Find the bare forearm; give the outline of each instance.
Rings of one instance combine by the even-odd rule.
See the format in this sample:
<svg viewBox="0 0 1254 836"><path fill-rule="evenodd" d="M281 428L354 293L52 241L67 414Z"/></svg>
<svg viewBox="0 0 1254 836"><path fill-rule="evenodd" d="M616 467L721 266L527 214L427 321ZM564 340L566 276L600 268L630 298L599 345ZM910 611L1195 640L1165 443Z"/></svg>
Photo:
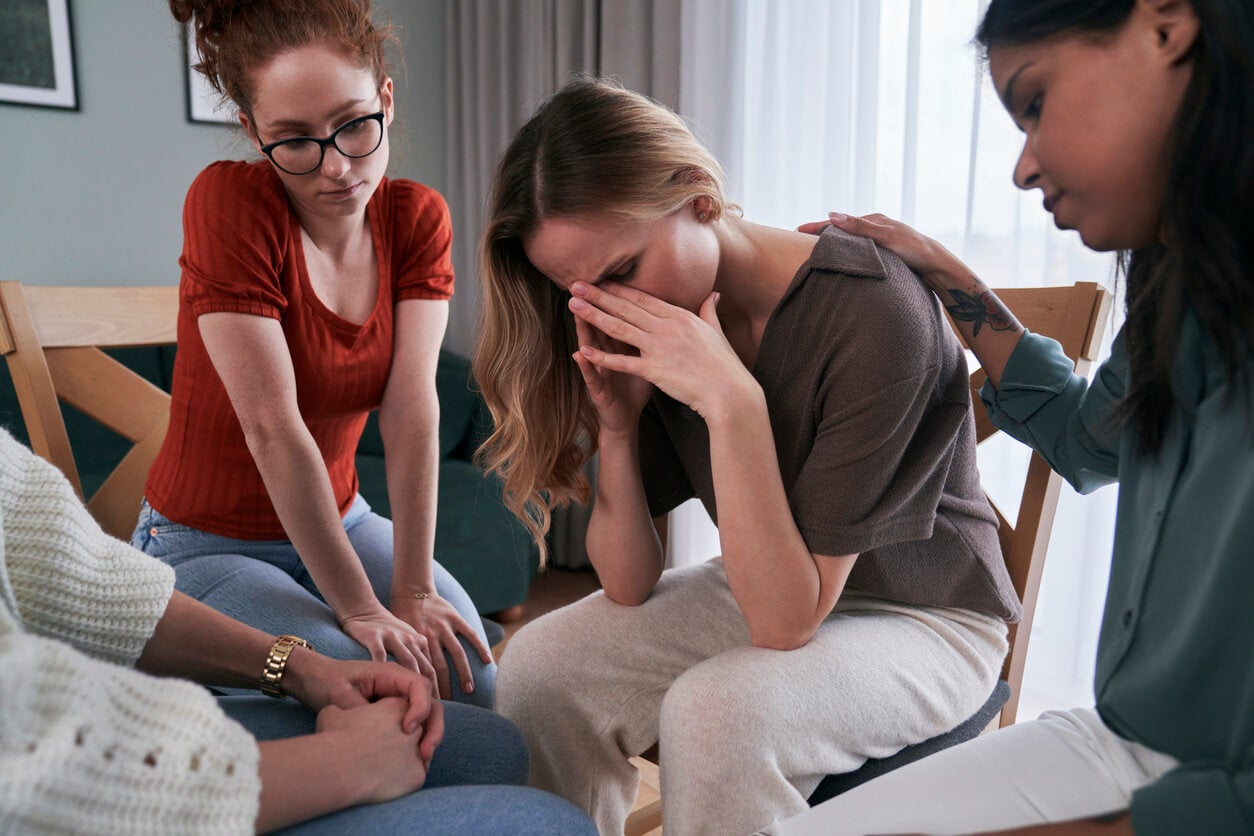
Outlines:
<svg viewBox="0 0 1254 836"><path fill-rule="evenodd" d="M434 591L433 561L438 490L438 437L439 409L429 405L408 421L387 421L381 416L381 432L384 441L387 482L394 526L394 548L395 562L392 586L392 597Z"/></svg>
<svg viewBox="0 0 1254 836"><path fill-rule="evenodd" d="M256 824L258 832L266 832L340 810L362 802L366 794L358 784L363 771L344 762L344 747L337 746L329 734L318 734L259 743L261 788L260 807Z"/></svg>
<svg viewBox="0 0 1254 836"><path fill-rule="evenodd" d="M999 385L1005 366L1023 334L1023 327L995 294L960 262L954 259L943 268L923 273L923 279L938 297L995 387Z"/></svg>
<svg viewBox="0 0 1254 836"><path fill-rule="evenodd" d="M176 591L137 662L138 669L154 674L186 678L203 684L236 687L257 687L263 667L274 637L239 622L181 593Z"/></svg>
<svg viewBox="0 0 1254 836"><path fill-rule="evenodd" d="M136 664L137 668L151 674L184 678L206 685L258 689L266 659L276 637L238 621L176 590ZM301 691L304 685L320 676L330 679L324 668L326 657L298 646L290 654L283 682L285 692L292 693Z"/></svg>
<svg viewBox="0 0 1254 836"><path fill-rule="evenodd" d="M321 454L311 436L302 427L297 431L283 431L245 433L249 446L283 527L308 570L316 586L338 618L376 603L375 596L363 569L347 537Z"/></svg>
<svg viewBox="0 0 1254 836"><path fill-rule="evenodd" d="M662 547L652 522L639 469L638 448L633 440L611 438L603 436L601 440L596 499L589 524L586 542L588 554L607 596L618 603L633 605L643 602L655 585L661 574L663 563Z"/></svg>
<svg viewBox="0 0 1254 836"><path fill-rule="evenodd" d="M757 386L736 400L735 406L708 418L712 472L718 511L723 561L731 590L744 616L754 645L789 650L806 643L830 610L836 597L823 583L816 559L806 544L797 527L784 490L765 401Z"/></svg>

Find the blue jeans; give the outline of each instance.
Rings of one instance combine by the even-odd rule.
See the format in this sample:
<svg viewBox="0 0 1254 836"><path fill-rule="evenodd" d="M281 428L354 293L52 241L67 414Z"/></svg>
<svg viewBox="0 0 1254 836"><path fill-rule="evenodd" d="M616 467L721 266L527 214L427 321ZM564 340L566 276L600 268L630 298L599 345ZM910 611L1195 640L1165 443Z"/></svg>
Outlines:
<svg viewBox="0 0 1254 836"><path fill-rule="evenodd" d="M529 761L521 735L508 720L480 708L445 702L446 735L434 757L423 789L390 802L351 808L297 825L280 832L302 836L352 834L502 834L596 834L595 826L583 812L556 796L526 787ZM256 696L219 698L220 707L261 741L313 733L316 717L292 699L278 701Z"/></svg>
<svg viewBox="0 0 1254 836"><path fill-rule="evenodd" d="M342 631L334 614L324 600L290 541L248 541L208 533L168 520L144 501L130 545L174 567L178 590L238 620L271 634L291 633L307 639L318 652L336 659L370 659L368 651ZM393 527L391 521L372 512L367 502L359 494L342 521L378 599L388 606L392 574ZM470 664L475 690L469 694L463 692L455 669L446 655L454 701L491 709L494 703L496 663L484 664L469 643L459 637ZM436 562L433 573L438 594L451 603L486 643L482 622L468 594L448 572ZM247 693L226 689L223 693Z"/></svg>

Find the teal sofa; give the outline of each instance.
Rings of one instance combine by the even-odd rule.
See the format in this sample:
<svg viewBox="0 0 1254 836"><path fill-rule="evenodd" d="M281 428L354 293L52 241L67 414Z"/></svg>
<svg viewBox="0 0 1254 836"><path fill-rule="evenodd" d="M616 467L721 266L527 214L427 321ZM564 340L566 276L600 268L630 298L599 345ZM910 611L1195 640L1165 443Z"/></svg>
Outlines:
<svg viewBox="0 0 1254 836"><path fill-rule="evenodd" d="M441 351L437 369L437 389L441 407L438 509L434 556L468 591L481 615L497 614L524 603L538 563L538 553L524 527L502 504L500 481L483 473L473 462L473 451L491 429L491 416L472 382L469 360L451 352ZM107 429L63 404L67 427L86 495L91 495L126 452L130 445ZM382 448L375 415L371 416L358 449L357 462L361 493L379 514L390 516ZM110 351L125 364L168 391L174 355L173 346ZM0 364L0 423L24 443L29 443L7 366Z"/></svg>

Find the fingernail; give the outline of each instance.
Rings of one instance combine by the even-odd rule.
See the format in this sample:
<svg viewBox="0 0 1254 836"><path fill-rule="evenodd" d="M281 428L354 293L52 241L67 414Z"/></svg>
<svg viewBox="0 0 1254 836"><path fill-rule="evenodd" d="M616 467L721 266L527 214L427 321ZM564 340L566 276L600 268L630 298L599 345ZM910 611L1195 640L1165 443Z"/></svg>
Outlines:
<svg viewBox="0 0 1254 836"><path fill-rule="evenodd" d="M569 307L573 310L579 311L584 310L588 307L587 303L583 300L579 298L573 298L570 302Z"/></svg>
<svg viewBox="0 0 1254 836"><path fill-rule="evenodd" d="M584 356L591 357L593 354L593 348L589 346L581 346L580 351Z"/></svg>
<svg viewBox="0 0 1254 836"><path fill-rule="evenodd" d="M721 293L715 291L713 301L716 307L721 300Z"/></svg>
<svg viewBox="0 0 1254 836"><path fill-rule="evenodd" d="M579 296L583 296L587 295L588 287L584 282L577 282L572 285L570 290L573 295Z"/></svg>
<svg viewBox="0 0 1254 836"><path fill-rule="evenodd" d="M463 688L464 693L473 693L475 689L474 682L469 680L465 684Z"/></svg>
<svg viewBox="0 0 1254 836"><path fill-rule="evenodd" d="M829 218L833 223L842 225L848 222L848 217L844 213L834 212L829 212Z"/></svg>

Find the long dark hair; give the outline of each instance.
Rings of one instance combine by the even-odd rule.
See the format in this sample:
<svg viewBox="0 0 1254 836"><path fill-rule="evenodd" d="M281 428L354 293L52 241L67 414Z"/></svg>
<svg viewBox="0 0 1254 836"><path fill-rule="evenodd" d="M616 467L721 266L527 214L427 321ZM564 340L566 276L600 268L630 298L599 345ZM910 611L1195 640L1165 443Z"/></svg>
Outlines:
<svg viewBox="0 0 1254 836"><path fill-rule="evenodd" d="M1192 308L1224 358L1230 383L1245 396L1245 409L1251 410L1250 360L1254 353L1254 237L1249 226L1254 213L1254 8L1249 0L1193 0L1191 4L1200 26L1192 52L1193 72L1174 126L1174 150L1161 215L1162 240L1167 242L1120 254L1120 263L1127 277L1127 320L1125 325L1131 377L1120 415L1136 432L1143 450L1155 453L1162 444L1173 405L1172 377L1184 314ZM1065 33L1109 34L1119 28L1135 8L1136 0L992 0L975 38L985 51L998 46L1023 45Z"/></svg>

